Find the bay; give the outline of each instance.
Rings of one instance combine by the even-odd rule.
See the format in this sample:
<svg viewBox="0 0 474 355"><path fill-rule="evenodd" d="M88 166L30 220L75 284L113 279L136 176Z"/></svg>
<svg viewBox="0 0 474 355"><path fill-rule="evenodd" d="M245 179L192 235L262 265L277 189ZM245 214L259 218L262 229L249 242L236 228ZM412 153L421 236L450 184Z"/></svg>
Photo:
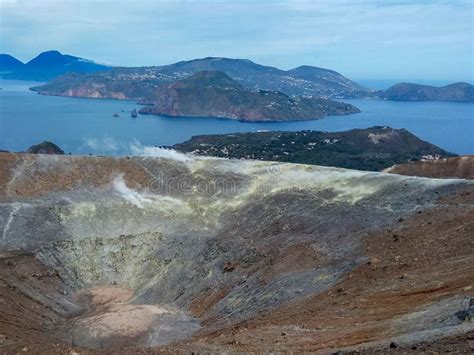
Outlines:
<svg viewBox="0 0 474 355"><path fill-rule="evenodd" d="M288 122L251 123L232 120L205 117L195 118L179 118L145 115L140 115L136 118L131 118L131 110L141 108L134 101L58 97L38 95L28 88L39 84L31 82L1 80L0 86L0 148L12 151L22 151L34 144L47 140L57 143L66 153L79 154L130 155L132 145L154 146L169 145L185 141L194 135L259 131L260 130L286 130L290 131L307 130L338 131L375 126L390 126L396 128L404 128L421 138L456 154L474 154L474 103L433 102L405 102L374 100L344 100L362 109L362 113L345 116L332 116L320 120Z"/></svg>

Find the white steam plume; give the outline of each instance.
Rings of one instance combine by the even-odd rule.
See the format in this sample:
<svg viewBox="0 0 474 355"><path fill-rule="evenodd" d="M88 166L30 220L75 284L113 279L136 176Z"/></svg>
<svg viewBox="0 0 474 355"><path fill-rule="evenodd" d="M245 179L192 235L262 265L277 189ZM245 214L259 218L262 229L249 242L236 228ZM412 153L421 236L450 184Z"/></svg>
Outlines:
<svg viewBox="0 0 474 355"><path fill-rule="evenodd" d="M144 208L144 204L147 203L152 202L151 199L146 196L146 194L143 194L135 190L129 188L126 184L124 178L124 174L119 174L121 175L116 176L112 182L112 186L115 191L123 198L132 204L139 208Z"/></svg>
<svg viewBox="0 0 474 355"><path fill-rule="evenodd" d="M154 157L162 158L171 159L182 162L191 162L193 159L193 157L183 153L177 152L176 150L150 146L143 146L138 143L134 143L130 145L131 154L135 156L139 156Z"/></svg>

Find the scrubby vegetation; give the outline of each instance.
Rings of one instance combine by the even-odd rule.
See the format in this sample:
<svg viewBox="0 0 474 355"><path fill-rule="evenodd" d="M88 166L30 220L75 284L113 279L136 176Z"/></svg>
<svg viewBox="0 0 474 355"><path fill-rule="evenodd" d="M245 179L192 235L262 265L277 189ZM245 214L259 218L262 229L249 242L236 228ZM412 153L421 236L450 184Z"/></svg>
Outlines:
<svg viewBox="0 0 474 355"><path fill-rule="evenodd" d="M342 132L301 131L297 132L263 132L197 136L185 142L173 146L173 148L183 152L192 152L199 155L244 159L254 159L331 166L354 169L378 171L396 164L421 159L425 156L454 156L454 155L434 145L423 141L403 128L399 130L388 127L375 127L366 129L358 129Z"/></svg>

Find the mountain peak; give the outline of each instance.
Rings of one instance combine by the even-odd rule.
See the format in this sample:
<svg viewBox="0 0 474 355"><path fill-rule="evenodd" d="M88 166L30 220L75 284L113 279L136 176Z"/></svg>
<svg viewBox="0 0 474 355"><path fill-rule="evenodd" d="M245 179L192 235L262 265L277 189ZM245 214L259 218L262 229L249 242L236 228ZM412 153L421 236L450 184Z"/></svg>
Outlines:
<svg viewBox="0 0 474 355"><path fill-rule="evenodd" d="M0 54L0 71L7 71L14 70L24 65L24 63L23 63L14 57L10 55L6 54Z"/></svg>
<svg viewBox="0 0 474 355"><path fill-rule="evenodd" d="M26 80L47 81L51 79L67 73L87 73L107 70L111 68L79 57L63 54L57 50L50 50L41 53L25 64L18 62L16 66L9 64L13 57L6 55L4 57L0 56L0 71L4 78L20 80ZM6 65L3 65L5 61Z"/></svg>
<svg viewBox="0 0 474 355"><path fill-rule="evenodd" d="M330 73L334 74L335 73L340 74L332 70L318 67L307 65L302 65L288 71L289 72L303 74L313 74L318 73L316 74L325 73Z"/></svg>
<svg viewBox="0 0 474 355"><path fill-rule="evenodd" d="M57 50L48 50L50 51L45 51L40 53L38 56L38 57L43 56L62 56L63 54Z"/></svg>
<svg viewBox="0 0 474 355"><path fill-rule="evenodd" d="M251 60L247 59L236 58L220 57L214 57L211 56L207 57L194 59L188 62L197 61L221 61L240 62L244 62L253 63Z"/></svg>
<svg viewBox="0 0 474 355"><path fill-rule="evenodd" d="M41 66L45 65L51 65L61 63L61 64L71 60L72 59L76 59L76 57L75 57L64 55L60 52L56 50L49 50L51 51L46 51L41 53L37 56L28 62L27 63L26 65L32 66L41 65Z"/></svg>
<svg viewBox="0 0 474 355"><path fill-rule="evenodd" d="M465 82L456 82L452 84L450 84L445 86L445 88L456 88L454 87L461 88L473 88L474 86L472 84Z"/></svg>

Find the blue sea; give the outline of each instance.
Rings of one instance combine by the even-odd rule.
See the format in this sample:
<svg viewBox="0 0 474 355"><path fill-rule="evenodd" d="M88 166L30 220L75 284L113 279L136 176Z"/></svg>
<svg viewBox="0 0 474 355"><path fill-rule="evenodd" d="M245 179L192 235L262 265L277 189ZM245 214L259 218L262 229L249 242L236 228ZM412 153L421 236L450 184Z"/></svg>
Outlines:
<svg viewBox="0 0 474 355"><path fill-rule="evenodd" d="M146 115L140 115L136 118L131 118L131 110L141 108L134 101L55 97L39 95L28 89L40 83L30 82L1 80L0 86L0 148L12 151L21 151L46 139L57 144L67 153L82 154L125 155L130 154L132 145L154 146L169 145L185 141L194 135L258 131L259 130L287 130L291 131L304 130L340 131L356 128L364 128L376 125L407 129L422 139L430 142L456 154L474 154L474 103L424 102L405 102L370 100L344 100L362 109L361 113L352 115L327 117L322 120L275 123L249 123L230 120L204 117L200 118L176 118ZM120 117L113 117L116 112Z"/></svg>

